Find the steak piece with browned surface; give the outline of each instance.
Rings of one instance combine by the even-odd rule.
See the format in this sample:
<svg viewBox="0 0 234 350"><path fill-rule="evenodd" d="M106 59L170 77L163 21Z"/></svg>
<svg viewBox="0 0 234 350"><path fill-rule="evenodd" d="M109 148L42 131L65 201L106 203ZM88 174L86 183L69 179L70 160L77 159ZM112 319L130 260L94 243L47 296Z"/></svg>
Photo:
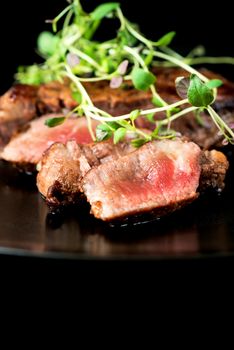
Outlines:
<svg viewBox="0 0 234 350"><path fill-rule="evenodd" d="M66 144L56 143L47 150L40 164L40 170L37 177L37 186L49 206L59 206L77 203L84 194L91 205L91 210L94 216L105 221L117 220L134 215L139 215L150 212L155 216L160 216L175 210L197 198L200 190L204 190L210 187L222 190L224 186L224 180L229 163L223 153L216 151L201 151L197 145L191 142L186 142L179 139L157 141L149 143L136 150L127 143L122 143L115 145L111 141L87 145L78 145L73 141Z"/></svg>
<svg viewBox="0 0 234 350"><path fill-rule="evenodd" d="M6 144L7 144L13 135L15 134L31 120L36 116L36 108L37 94L38 88L33 86L25 85L15 85L8 91L4 95L0 97L0 149Z"/></svg>
<svg viewBox="0 0 234 350"><path fill-rule="evenodd" d="M203 169L207 164L206 175L206 180L203 184L207 186L218 186L223 187L223 182L228 165L226 157L221 153L219 157L215 160L214 152L204 157L203 153L197 145L191 142L184 142L180 140L163 140L148 143L136 151L118 159L99 166L89 171L83 180L82 185L83 192L91 206L91 212L96 218L108 221L123 219L130 216L148 213L152 213L154 217L158 217L175 210L191 202L198 197L198 190L199 184L203 175ZM218 164L219 169L222 164L222 171L215 172L214 164L209 168L210 160L204 160L209 157L213 159L213 163ZM208 181L208 177L212 178L214 172L216 176L216 182Z"/></svg>
<svg viewBox="0 0 234 350"><path fill-rule="evenodd" d="M76 203L80 199L82 190L81 183L84 176L94 167L106 162L110 162L134 150L132 146L128 143L120 143L115 145L110 141L96 143L92 143L88 145L79 145L74 141L69 141L66 145L59 143L54 143L45 153L39 166L40 170L37 176L37 182L38 190L46 200L47 204L50 206L58 206L72 204Z"/></svg>

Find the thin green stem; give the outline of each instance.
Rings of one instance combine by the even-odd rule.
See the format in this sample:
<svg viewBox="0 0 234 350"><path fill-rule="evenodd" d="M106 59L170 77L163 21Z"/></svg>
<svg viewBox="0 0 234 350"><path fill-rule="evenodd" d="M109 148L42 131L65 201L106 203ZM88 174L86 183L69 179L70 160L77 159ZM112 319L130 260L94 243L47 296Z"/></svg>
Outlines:
<svg viewBox="0 0 234 350"><path fill-rule="evenodd" d="M168 123L170 123L182 116L189 113L194 111L198 109L198 107L196 107L192 106L194 107L189 107L173 115L169 118L162 120L160 120L160 124L163 125L168 125Z"/></svg>
<svg viewBox="0 0 234 350"><path fill-rule="evenodd" d="M168 105L164 107L154 108L150 109L142 110L140 114L142 116L147 115L153 113L157 113L169 110L170 109L175 108L184 104L187 104L189 100L185 99L180 101L179 101L170 105ZM129 119L130 115L130 113L128 114L122 115L120 116L112 117L108 115L107 117L97 116L99 115L92 115L93 119L100 121L119 121ZM87 108L94 111L95 109L90 108L90 106ZM197 107L192 107L193 109L197 109ZM175 117L173 116L170 119Z"/></svg>
<svg viewBox="0 0 234 350"><path fill-rule="evenodd" d="M234 65L234 58L232 57L197 57L193 58L184 58L183 62L189 65L193 65L208 64L229 64Z"/></svg>
<svg viewBox="0 0 234 350"><path fill-rule="evenodd" d="M182 60L185 58L179 54L175 51L168 47L160 47L161 51L162 51L167 54L177 58L180 60Z"/></svg>
<svg viewBox="0 0 234 350"><path fill-rule="evenodd" d="M154 54L155 57L159 57L160 58L171 62L189 72L189 73L197 75L202 81L207 82L209 81L209 79L199 72L182 61L174 57L168 55L164 53L157 51L155 51ZM148 52L148 50L143 50L146 52Z"/></svg>
<svg viewBox="0 0 234 350"><path fill-rule="evenodd" d="M120 21L121 26L120 29L120 30L124 30L126 26L126 20L120 8L117 8L117 15Z"/></svg>
<svg viewBox="0 0 234 350"><path fill-rule="evenodd" d="M73 8L73 4L71 4L65 8L57 17L55 17L52 23L53 31L56 32L57 30L57 24L60 19L68 12Z"/></svg>
<svg viewBox="0 0 234 350"><path fill-rule="evenodd" d="M234 132L232 130L223 120L210 105L209 107L208 105L207 110L212 118L212 119L221 132L224 133L223 130L225 129L229 134L234 141Z"/></svg>
<svg viewBox="0 0 234 350"><path fill-rule="evenodd" d="M165 102L167 101L164 101L162 97L158 94L156 90L155 85L151 85L150 87L153 97L157 98L161 103L163 106L167 106L169 105Z"/></svg>
<svg viewBox="0 0 234 350"><path fill-rule="evenodd" d="M140 55L136 50L136 49L130 47L125 45L124 48L124 50L135 58L137 62L141 65L144 70L148 72L149 71L148 68L145 63L143 59Z"/></svg>
<svg viewBox="0 0 234 350"><path fill-rule="evenodd" d="M181 61L188 65L194 66L192 65L211 64L227 64L234 65L234 58L230 57L197 57L193 58L183 58ZM165 67L169 68L173 67L178 66L178 64L166 61L158 61L154 60L153 62L153 66L160 67Z"/></svg>
<svg viewBox="0 0 234 350"><path fill-rule="evenodd" d="M151 137L150 134L148 134L139 129L135 128L135 131L134 132L138 134L140 136L141 136L149 141L151 141Z"/></svg>
<svg viewBox="0 0 234 350"><path fill-rule="evenodd" d="M87 92L81 83L80 84L79 78L74 75L71 70L69 66L66 65L65 67L67 72L67 77L69 77L76 85L82 96L82 100L84 99L85 101L82 101L82 104L85 106L85 102L89 105L92 106L93 106L93 104ZM86 115L88 127L88 129L93 140L95 140L96 139L94 134L93 131L91 119L87 112ZM85 113L85 109L84 107L84 111Z"/></svg>
<svg viewBox="0 0 234 350"><path fill-rule="evenodd" d="M68 12L63 25L63 33L69 25L69 24L74 13L74 12L72 9Z"/></svg>

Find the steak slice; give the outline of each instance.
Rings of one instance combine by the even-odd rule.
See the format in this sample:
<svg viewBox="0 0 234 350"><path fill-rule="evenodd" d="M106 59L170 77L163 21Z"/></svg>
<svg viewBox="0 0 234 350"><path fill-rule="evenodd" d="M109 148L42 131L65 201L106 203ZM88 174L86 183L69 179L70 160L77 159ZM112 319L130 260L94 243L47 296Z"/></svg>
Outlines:
<svg viewBox="0 0 234 350"><path fill-rule="evenodd" d="M0 148L7 144L13 135L17 133L22 127L35 117L36 113L37 87L26 85L14 85L10 90L0 97Z"/></svg>
<svg viewBox="0 0 234 350"><path fill-rule="evenodd" d="M134 150L129 143L120 143L116 145L109 141L94 143L87 145L79 145L74 141L69 141L66 145L59 143L54 143L45 153L40 163L40 170L37 176L37 186L39 191L46 200L47 204L51 206L57 206L66 205L77 202L80 199L82 190L81 183L82 179L90 169L103 163L112 161Z"/></svg>
<svg viewBox="0 0 234 350"><path fill-rule="evenodd" d="M54 81L49 83L40 85L38 90L37 99L37 105L38 113L41 114L53 113L57 113L61 112L64 108L70 110L74 109L77 105L77 103L72 97L72 93L70 88L70 84L69 80L65 79L63 83L57 82L59 81Z"/></svg>
<svg viewBox="0 0 234 350"><path fill-rule="evenodd" d="M136 151L111 162L99 165L88 172L85 176L82 182L82 187L84 194L91 206L91 213L97 218L106 221L110 221L122 219L133 215L137 215L145 213L152 213L156 217L173 211L192 201L198 197L198 189L201 175L205 174L206 181L202 184L223 186L223 173L227 173L228 163L224 155L219 158L219 168L221 162L223 171L220 180L215 183L207 181L208 178L213 176L214 169L209 175L209 165L204 173L202 169L207 163L206 158L212 158L215 167L215 159L214 154L208 154L204 157L202 152L198 146L191 142L184 142L180 140L163 140L148 143Z"/></svg>
<svg viewBox="0 0 234 350"><path fill-rule="evenodd" d="M52 117L56 117L56 115L46 115L31 122L27 131L22 132L13 138L4 149L1 154L1 158L18 166L27 170L35 170L35 166L40 160L45 150L50 147L53 143L58 142L66 143L69 140L75 140L80 144L90 143L92 140L87 127L87 122L85 118L81 118L71 117L61 125L51 128L45 125L45 120ZM97 122L93 122L93 129L97 126Z"/></svg>

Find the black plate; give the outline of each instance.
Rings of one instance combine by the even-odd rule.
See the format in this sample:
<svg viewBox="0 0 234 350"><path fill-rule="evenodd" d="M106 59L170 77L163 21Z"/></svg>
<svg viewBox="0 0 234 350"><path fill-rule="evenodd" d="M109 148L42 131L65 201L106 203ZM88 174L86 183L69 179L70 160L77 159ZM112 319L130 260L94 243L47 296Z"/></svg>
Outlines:
<svg viewBox="0 0 234 350"><path fill-rule="evenodd" d="M233 174L232 165L229 171L224 192L220 195L216 193L210 193L200 197L197 201L180 211L160 220L133 226L119 227L112 227L93 218L89 214L89 208L76 207L62 212L50 213L46 205L36 190L34 177L21 174L10 166L1 161L0 166L0 220L1 224L0 237L0 254L48 257L54 257L60 259L121 259L125 260L138 259L152 259L159 260L179 258L198 258L224 256L231 256L234 251L234 231L233 198L234 190L232 178ZM233 151L229 150L227 155L231 160Z"/></svg>

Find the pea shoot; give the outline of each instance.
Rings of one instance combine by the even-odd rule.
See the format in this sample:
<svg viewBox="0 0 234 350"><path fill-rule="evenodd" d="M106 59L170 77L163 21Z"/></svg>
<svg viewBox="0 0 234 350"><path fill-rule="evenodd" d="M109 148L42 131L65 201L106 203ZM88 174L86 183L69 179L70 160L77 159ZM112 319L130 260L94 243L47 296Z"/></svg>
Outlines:
<svg viewBox="0 0 234 350"><path fill-rule="evenodd" d="M61 124L74 113L87 118L89 131L94 141L101 141L113 137L113 143L119 143L129 132L134 136L132 143L136 148L153 139L174 138L178 134L170 128L172 122L186 114L193 112L197 115L202 111L207 112L227 142L234 143L234 134L232 130L215 111L212 106L216 98L218 88L222 83L219 79L209 80L203 74L192 67L193 64L210 63L223 63L234 64L234 58L228 57L201 57L204 53L204 47L196 47L187 57L183 57L169 47L175 35L175 32L169 32L156 41L149 40L141 33L137 25L132 23L126 18L117 2L105 3L98 6L89 14L84 11L79 0L70 0L68 6L51 21L53 33L48 31L40 34L38 38L38 51L44 59L44 63L27 67L19 67L16 77L19 82L27 84L40 84L55 80L63 81L66 77L70 79L73 98L77 101L77 107L64 116L48 119L45 124L50 128ZM127 81L131 81L136 90L151 91L154 108L143 110L135 110L130 113L115 117L95 106L84 87L83 82L94 82L103 80L109 81L111 89L120 88ZM175 82L177 93L182 99L175 103L169 105L157 92L157 78L151 71L154 66L170 67L177 66L190 73L190 78L178 77ZM99 42L94 39L95 32L101 24L104 18L119 19L119 28L115 37L110 40ZM147 133L137 128L134 122L139 116L143 116L156 125L152 133ZM92 128L91 119L100 121L95 135ZM165 111L165 119L154 121L154 115Z"/></svg>

